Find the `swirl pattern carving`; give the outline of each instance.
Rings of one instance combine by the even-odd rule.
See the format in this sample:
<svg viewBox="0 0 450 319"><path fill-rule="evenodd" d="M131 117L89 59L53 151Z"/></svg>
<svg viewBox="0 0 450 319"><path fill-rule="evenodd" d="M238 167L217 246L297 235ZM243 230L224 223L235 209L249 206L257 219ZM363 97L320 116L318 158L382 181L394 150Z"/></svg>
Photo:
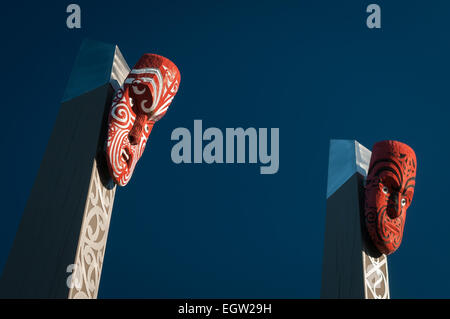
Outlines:
<svg viewBox="0 0 450 319"><path fill-rule="evenodd" d="M365 289L365 299L390 299L389 284L388 275L387 256L382 254L379 258L372 257L363 252L364 281Z"/></svg>
<svg viewBox="0 0 450 319"><path fill-rule="evenodd" d="M69 299L93 299L97 298L107 239L114 199L116 186L111 189L105 188L100 179L96 161L94 161L93 169L81 229L75 261L74 271L72 277L72 284L69 293Z"/></svg>

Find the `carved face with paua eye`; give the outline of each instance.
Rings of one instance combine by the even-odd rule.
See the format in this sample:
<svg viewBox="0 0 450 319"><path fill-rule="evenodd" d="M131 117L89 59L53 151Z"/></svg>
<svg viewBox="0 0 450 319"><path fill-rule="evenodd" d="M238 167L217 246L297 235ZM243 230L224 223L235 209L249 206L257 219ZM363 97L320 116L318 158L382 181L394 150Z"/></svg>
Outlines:
<svg viewBox="0 0 450 319"><path fill-rule="evenodd" d="M406 212L411 203L414 192L417 163L414 151L407 145L400 142L388 140L376 143L373 147L365 189L365 224L371 239L378 250L382 253L388 255L394 252L401 244L405 222Z"/></svg>
<svg viewBox="0 0 450 319"><path fill-rule="evenodd" d="M163 117L178 90L180 79L180 74L176 66L169 60L161 56L153 54L144 54L137 63L126 78L122 87L116 91L109 114L108 137L106 148L108 168L112 178L117 185L124 186L129 182L138 161L142 155L151 131L156 121Z"/></svg>

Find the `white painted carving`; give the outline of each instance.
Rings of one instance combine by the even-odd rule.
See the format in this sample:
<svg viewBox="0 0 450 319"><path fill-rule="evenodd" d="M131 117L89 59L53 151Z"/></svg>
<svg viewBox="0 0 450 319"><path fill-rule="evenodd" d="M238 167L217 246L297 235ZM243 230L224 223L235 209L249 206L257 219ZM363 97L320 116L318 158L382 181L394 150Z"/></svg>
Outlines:
<svg viewBox="0 0 450 319"><path fill-rule="evenodd" d="M365 295L366 299L389 299L390 297L389 286L387 258L385 254L377 258L372 257L368 255L363 251L364 282L365 288Z"/></svg>
<svg viewBox="0 0 450 319"><path fill-rule="evenodd" d="M98 171L95 159L93 169L81 229L75 261L74 271L72 277L72 287L69 291L69 299L93 299L97 298L99 285L106 245L116 187L109 189L105 188L101 182Z"/></svg>

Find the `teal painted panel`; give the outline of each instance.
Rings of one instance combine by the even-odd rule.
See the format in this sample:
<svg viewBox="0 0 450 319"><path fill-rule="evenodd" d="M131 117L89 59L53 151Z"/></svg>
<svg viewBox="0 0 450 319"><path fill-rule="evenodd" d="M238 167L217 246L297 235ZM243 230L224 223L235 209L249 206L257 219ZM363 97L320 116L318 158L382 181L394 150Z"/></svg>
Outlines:
<svg viewBox="0 0 450 319"><path fill-rule="evenodd" d="M85 39L82 44L77 56L63 97L62 102L69 100L99 87L110 82L112 68L116 46L116 45L101 42L88 39Z"/></svg>

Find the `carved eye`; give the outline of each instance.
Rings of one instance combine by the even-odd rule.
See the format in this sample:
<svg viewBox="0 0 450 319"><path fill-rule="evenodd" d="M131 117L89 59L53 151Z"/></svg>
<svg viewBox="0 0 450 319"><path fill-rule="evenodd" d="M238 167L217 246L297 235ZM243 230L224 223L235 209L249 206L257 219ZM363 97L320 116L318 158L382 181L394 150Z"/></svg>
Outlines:
<svg viewBox="0 0 450 319"><path fill-rule="evenodd" d="M404 197L401 201L401 205L403 208L406 204L406 200Z"/></svg>
<svg viewBox="0 0 450 319"><path fill-rule="evenodd" d="M146 123L144 128L146 133L148 133L149 129L147 124Z"/></svg>
<svg viewBox="0 0 450 319"><path fill-rule="evenodd" d="M382 190L384 194L388 194L388 189L385 185L382 189Z"/></svg>

